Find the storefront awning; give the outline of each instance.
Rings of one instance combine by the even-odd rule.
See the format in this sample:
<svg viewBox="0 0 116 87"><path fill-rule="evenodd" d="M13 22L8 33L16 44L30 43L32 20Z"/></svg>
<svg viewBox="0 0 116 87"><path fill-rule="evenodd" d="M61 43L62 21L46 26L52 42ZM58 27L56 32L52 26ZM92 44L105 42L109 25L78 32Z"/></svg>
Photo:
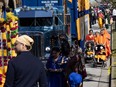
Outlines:
<svg viewBox="0 0 116 87"><path fill-rule="evenodd" d="M20 17L18 18L27 18L40 17L52 17L52 12L48 10L49 11L41 10L29 10L31 11L27 10L29 11L20 11L18 16Z"/></svg>

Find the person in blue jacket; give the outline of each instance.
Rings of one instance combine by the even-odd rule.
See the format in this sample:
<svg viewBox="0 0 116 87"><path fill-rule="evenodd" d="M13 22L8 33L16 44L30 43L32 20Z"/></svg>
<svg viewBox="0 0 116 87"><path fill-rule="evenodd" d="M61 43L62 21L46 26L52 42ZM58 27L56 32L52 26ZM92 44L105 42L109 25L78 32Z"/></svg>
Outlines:
<svg viewBox="0 0 116 87"><path fill-rule="evenodd" d="M65 63L62 62L62 58L63 58L61 54L60 56L60 49L57 47L53 47L51 51L51 55L48 60L46 64L47 72L48 70L48 75L49 87L65 87L64 84L64 73Z"/></svg>
<svg viewBox="0 0 116 87"><path fill-rule="evenodd" d="M39 83L39 87L48 87L48 84L46 74L44 67L44 66L40 60L38 59L40 58L35 57L30 51L32 47L32 45L34 42L32 38L26 35L21 35L23 36L19 36L16 41L15 46L16 51L18 55L17 57L10 60L8 64L8 69L6 75L6 80L4 86L5 87L38 87L38 83Z"/></svg>

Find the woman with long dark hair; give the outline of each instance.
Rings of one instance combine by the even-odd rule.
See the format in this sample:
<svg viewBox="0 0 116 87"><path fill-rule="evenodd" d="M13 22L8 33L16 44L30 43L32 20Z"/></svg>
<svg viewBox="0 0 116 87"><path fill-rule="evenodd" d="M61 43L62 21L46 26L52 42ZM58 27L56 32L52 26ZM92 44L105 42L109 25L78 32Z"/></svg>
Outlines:
<svg viewBox="0 0 116 87"><path fill-rule="evenodd" d="M57 47L53 47L51 53L51 55L48 60L46 66L48 75L49 87L64 87L64 64L62 64L62 56L60 54L60 49Z"/></svg>

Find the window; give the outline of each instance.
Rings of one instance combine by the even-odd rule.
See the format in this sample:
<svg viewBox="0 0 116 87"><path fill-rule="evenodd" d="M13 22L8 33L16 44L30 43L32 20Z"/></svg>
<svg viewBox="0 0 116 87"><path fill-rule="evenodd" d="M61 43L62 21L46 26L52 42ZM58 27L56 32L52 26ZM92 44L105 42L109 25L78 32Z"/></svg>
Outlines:
<svg viewBox="0 0 116 87"><path fill-rule="evenodd" d="M46 18L40 17L42 18L20 18L19 21L20 26L51 26L53 22L52 17L44 17Z"/></svg>

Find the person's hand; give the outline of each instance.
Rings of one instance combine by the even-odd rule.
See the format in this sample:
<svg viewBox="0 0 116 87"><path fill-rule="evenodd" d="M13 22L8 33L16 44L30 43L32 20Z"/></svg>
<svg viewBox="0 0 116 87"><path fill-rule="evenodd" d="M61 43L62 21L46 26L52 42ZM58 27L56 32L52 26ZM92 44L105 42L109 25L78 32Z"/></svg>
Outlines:
<svg viewBox="0 0 116 87"><path fill-rule="evenodd" d="M62 72L63 69L51 69L50 67L49 71L52 72Z"/></svg>
<svg viewBox="0 0 116 87"><path fill-rule="evenodd" d="M55 69L55 72L62 72L64 70L62 69Z"/></svg>
<svg viewBox="0 0 116 87"><path fill-rule="evenodd" d="M54 72L55 70L50 68L49 70L50 72Z"/></svg>
<svg viewBox="0 0 116 87"><path fill-rule="evenodd" d="M58 72L62 72L64 70L62 69L58 69Z"/></svg>

